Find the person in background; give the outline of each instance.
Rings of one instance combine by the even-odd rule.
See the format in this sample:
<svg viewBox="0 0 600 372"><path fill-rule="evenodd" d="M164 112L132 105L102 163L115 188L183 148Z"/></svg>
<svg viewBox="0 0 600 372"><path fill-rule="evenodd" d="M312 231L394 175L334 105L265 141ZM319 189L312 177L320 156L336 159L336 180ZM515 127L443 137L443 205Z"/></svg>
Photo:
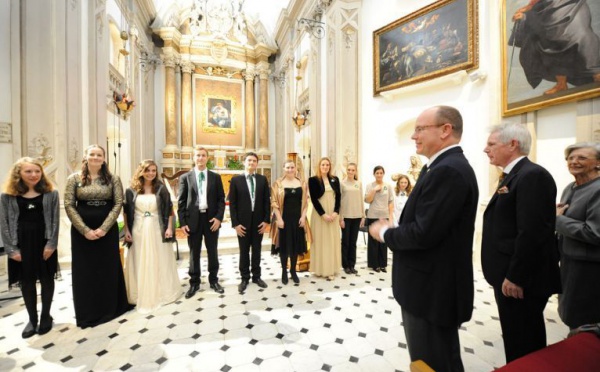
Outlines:
<svg viewBox="0 0 600 372"><path fill-rule="evenodd" d="M133 307L128 303L126 288L119 250L119 232L117 221L123 202L123 189L119 177L111 174L105 161L105 151L100 145L91 145L85 149L83 162L81 171L68 176L64 197L65 211L72 224L71 233L72 257L72 282L74 307L77 326L83 328L91 327L105 323L121 315Z"/></svg>
<svg viewBox="0 0 600 372"><path fill-rule="evenodd" d="M29 320L21 336L26 339L37 333L42 335L50 331L53 319L50 314L55 285L54 279L60 276L57 258L57 247L59 228L59 195L45 174L41 164L27 156L14 163L9 173L0 198L0 228L2 240L9 258L8 263L9 286L20 286ZM37 294L36 281L40 281L42 307L40 318L37 312Z"/></svg>
<svg viewBox="0 0 600 372"><path fill-rule="evenodd" d="M311 270L315 275L326 277L331 281L338 272L341 265L341 247L339 225L339 213L341 200L340 183L338 177L331 175L331 162L329 158L323 157L318 161L319 169L315 176L310 177L308 182L311 201L314 208L311 218L310 225L313 236L313 240L311 248Z"/></svg>
<svg viewBox="0 0 600 372"><path fill-rule="evenodd" d="M562 292L559 296L558 312L563 322L572 330L584 325L600 323L600 143L596 142L570 144L565 150L565 155L569 172L574 176L575 181L569 184L564 190L556 210L556 230L559 235L560 259L560 267L562 286Z"/></svg>
<svg viewBox="0 0 600 372"><path fill-rule="evenodd" d="M412 186L408 177L408 176L401 174L396 174L392 176L392 180L396 182L396 185L394 189L394 226L398 226L399 220L403 209L410 194L412 190Z"/></svg>
<svg viewBox="0 0 600 372"><path fill-rule="evenodd" d="M375 182L368 184L366 188L365 198L365 202L370 204L367 213L367 226L380 219L386 219L390 225L393 225L394 197L392 187L388 184L383 182L383 178L385 174L384 167L379 165L374 167L373 174L375 177ZM368 239L367 255L368 261L368 267L372 268L375 272L387 272L387 248L384 242L379 241L370 235Z"/></svg>
<svg viewBox="0 0 600 372"><path fill-rule="evenodd" d="M125 241L131 244L128 251L125 269L126 273L125 277L129 302L136 305L138 312L147 313L161 306L175 301L181 296L182 292L172 247L174 240L173 211L171 197L165 186L158 177L157 164L151 159L141 161L131 181L131 186L125 191L125 201L123 206Z"/></svg>
<svg viewBox="0 0 600 372"><path fill-rule="evenodd" d="M276 229L272 228L272 240L274 245L278 251L281 260L282 274L282 284L288 284L287 264L289 257L290 263L290 276L295 284L299 284L299 279L296 272L296 267L298 255L307 252L307 240L306 235L310 235L310 230L306 221L307 201L307 195L306 184L297 177L297 171L295 162L289 159L284 162L284 176L274 182L272 187L271 198L271 206L276 217Z"/></svg>
<svg viewBox="0 0 600 372"><path fill-rule="evenodd" d="M364 226L365 220L362 183L358 181L357 167L356 163L349 163L346 168L347 176L341 184L340 221L340 225L342 232L341 248L342 266L346 274L358 274L355 268L356 260L356 245L359 229Z"/></svg>
<svg viewBox="0 0 600 372"><path fill-rule="evenodd" d="M195 164L194 168L180 177L178 192L178 213L181 229L187 236L188 245L190 249L189 265L190 287L184 298L191 298L200 288L201 266L201 252L202 242L204 238L208 259L208 267L210 288L220 295L224 293L223 287L219 284L218 277L219 266L217 246L218 247L219 230L224 217L225 209L225 196L221 176L217 173L207 169L208 155L208 150L201 146L196 146L193 153L193 157Z"/></svg>
<svg viewBox="0 0 600 372"><path fill-rule="evenodd" d="M269 229L271 216L270 205L270 188L266 177L256 172L258 164L258 155L252 151L245 154L244 163L245 171L243 175L239 175L232 178L228 198L230 205L231 225L237 232L240 254L239 268L241 277L241 282L238 286L239 293L243 294L248 286L250 279L261 288L267 288L267 284L261 279L261 265L260 267L263 234Z"/></svg>
<svg viewBox="0 0 600 372"><path fill-rule="evenodd" d="M493 288L499 314L507 363L546 346L546 332L543 312L550 295L560 292L560 278L555 234L556 214L556 186L550 172L527 159L531 144L531 137L525 125L508 123L492 127L484 151L489 158L490 164L503 168L504 174L484 213L483 220L481 259L484 277Z"/></svg>

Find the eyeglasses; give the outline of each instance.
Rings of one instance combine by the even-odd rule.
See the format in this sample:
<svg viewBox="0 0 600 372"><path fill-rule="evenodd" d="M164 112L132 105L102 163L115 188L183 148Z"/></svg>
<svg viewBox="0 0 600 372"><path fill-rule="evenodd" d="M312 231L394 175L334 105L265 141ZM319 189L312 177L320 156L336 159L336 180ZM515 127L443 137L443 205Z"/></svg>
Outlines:
<svg viewBox="0 0 600 372"><path fill-rule="evenodd" d="M573 161L578 161L578 162L590 160L590 158L582 156L568 156L566 159L566 161L570 162Z"/></svg>
<svg viewBox="0 0 600 372"><path fill-rule="evenodd" d="M429 128L434 127L440 127L450 123L441 123L443 124L427 125L423 126L419 126L415 127L414 132L414 133L418 134ZM453 126L452 127L453 129Z"/></svg>

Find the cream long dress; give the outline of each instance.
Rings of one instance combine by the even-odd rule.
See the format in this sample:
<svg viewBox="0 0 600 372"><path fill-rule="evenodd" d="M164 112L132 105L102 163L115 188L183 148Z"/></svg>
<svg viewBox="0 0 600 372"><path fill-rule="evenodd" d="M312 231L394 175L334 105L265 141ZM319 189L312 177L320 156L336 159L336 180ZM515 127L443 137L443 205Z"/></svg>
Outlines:
<svg viewBox="0 0 600 372"><path fill-rule="evenodd" d="M318 276L333 276L338 273L341 266L341 240L339 224L339 215L333 222L325 222L314 209L311 218L311 227L313 238L311 246L311 271ZM325 191L319 200L326 214L333 213L335 205L335 194L330 185L325 185Z"/></svg>
<svg viewBox="0 0 600 372"><path fill-rule="evenodd" d="M129 249L126 262L126 280L128 300L132 304L136 304L137 310L142 313L148 313L164 305L175 301L181 296L182 291L172 247L172 243L163 243L159 221L156 199L156 194L139 194L136 199L135 206L135 214L132 235L133 243Z"/></svg>

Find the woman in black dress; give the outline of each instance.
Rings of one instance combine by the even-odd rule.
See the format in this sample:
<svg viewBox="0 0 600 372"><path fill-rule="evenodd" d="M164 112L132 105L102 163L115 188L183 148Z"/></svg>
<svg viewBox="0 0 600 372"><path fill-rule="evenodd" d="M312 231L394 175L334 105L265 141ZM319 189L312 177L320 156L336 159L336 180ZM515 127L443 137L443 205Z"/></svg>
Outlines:
<svg viewBox="0 0 600 372"><path fill-rule="evenodd" d="M22 338L29 338L36 333L43 334L49 332L52 326L50 311L55 285L54 280L59 274L56 251L59 227L59 195L47 178L41 165L33 159L26 157L18 160L13 166L9 174L1 196L1 216L0 223L2 239L10 259L8 263L9 279L9 286L20 286L29 317L29 321L22 333ZM42 308L38 329L37 299L36 282L40 281L41 289Z"/></svg>
<svg viewBox="0 0 600 372"><path fill-rule="evenodd" d="M65 192L65 210L72 224L71 233L72 255L72 281L74 306L77 326L84 328L101 324L110 321L132 308L128 301L119 251L119 234L117 221L123 202L123 191L120 179L110 173L105 162L105 150L98 145L91 145L84 152L82 171L69 176Z"/></svg>
<svg viewBox="0 0 600 372"><path fill-rule="evenodd" d="M272 187L272 201L271 205L276 218L276 224L277 228L273 229L272 239L275 249L275 253L279 253L281 261L282 271L282 284L288 284L287 266L288 256L290 260L290 274L294 283L299 284L299 279L296 273L297 256L307 251L306 241L307 243L306 234L311 234L306 220L307 200L306 184L300 181L296 174L296 166L294 160L287 160L284 164L284 169L285 175L281 178L275 181Z"/></svg>

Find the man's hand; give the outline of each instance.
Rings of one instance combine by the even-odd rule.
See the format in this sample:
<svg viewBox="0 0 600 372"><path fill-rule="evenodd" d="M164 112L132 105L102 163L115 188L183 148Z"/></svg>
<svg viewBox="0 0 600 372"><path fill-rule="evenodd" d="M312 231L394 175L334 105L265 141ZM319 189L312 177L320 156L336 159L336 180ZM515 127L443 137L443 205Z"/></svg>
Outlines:
<svg viewBox="0 0 600 372"><path fill-rule="evenodd" d="M387 227L389 223L385 220L381 220L381 219L369 225L369 234L376 240L380 242L383 242L380 237L380 232L383 227Z"/></svg>
<svg viewBox="0 0 600 372"><path fill-rule="evenodd" d="M189 227L186 225L182 226L181 225L181 229L185 234L187 236L189 236L190 232Z"/></svg>
<svg viewBox="0 0 600 372"><path fill-rule="evenodd" d="M238 236L240 237L244 237L246 234L246 228L240 224L240 225L235 226L234 229L235 229Z"/></svg>
<svg viewBox="0 0 600 372"><path fill-rule="evenodd" d="M505 279L502 285L502 292L504 296L508 297L512 297L518 299L522 299L524 298L523 293L523 288L513 283L507 279L505 277Z"/></svg>
<svg viewBox="0 0 600 372"><path fill-rule="evenodd" d="M210 230L213 232L217 231L220 227L221 223L221 221L216 218L213 218L210 220L209 221L211 224Z"/></svg>

